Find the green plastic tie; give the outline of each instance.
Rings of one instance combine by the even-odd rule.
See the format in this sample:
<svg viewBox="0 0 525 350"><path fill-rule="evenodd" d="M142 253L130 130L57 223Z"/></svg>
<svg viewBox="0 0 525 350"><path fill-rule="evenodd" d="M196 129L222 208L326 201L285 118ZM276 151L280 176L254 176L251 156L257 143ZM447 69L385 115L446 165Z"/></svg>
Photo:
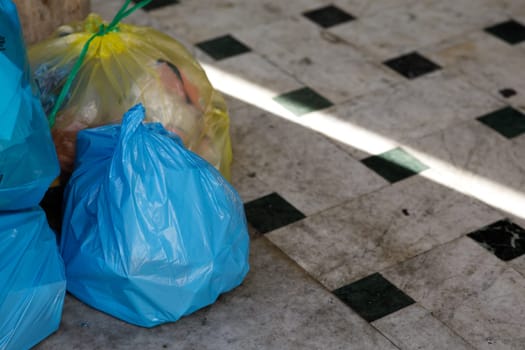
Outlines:
<svg viewBox="0 0 525 350"><path fill-rule="evenodd" d="M67 94L82 65L91 43L96 37L105 35L111 32L119 31L118 25L123 19L139 9L149 4L152 0L144 0L136 4L132 7L128 9L131 0L127 0L119 10L112 20L107 26L103 24L100 25L98 32L94 33L86 42L83 47L77 60L69 73L66 81L61 91L49 117L49 124L52 129L56 121L56 116L64 101Z"/></svg>

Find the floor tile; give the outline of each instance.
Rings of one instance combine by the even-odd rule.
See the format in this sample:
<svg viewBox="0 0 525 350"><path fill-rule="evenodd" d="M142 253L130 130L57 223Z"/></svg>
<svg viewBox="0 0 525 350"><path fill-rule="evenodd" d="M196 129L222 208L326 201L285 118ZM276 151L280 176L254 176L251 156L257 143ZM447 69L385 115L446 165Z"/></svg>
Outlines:
<svg viewBox="0 0 525 350"><path fill-rule="evenodd" d="M401 148L397 148L379 155L366 158L362 160L362 163L377 173L388 181L392 183L402 180L428 169L428 167Z"/></svg>
<svg viewBox="0 0 525 350"><path fill-rule="evenodd" d="M363 0L336 0L332 2L340 7L349 11L354 14L358 17L367 17L393 8L405 6L410 6L422 1L420 0L377 0L373 1Z"/></svg>
<svg viewBox="0 0 525 350"><path fill-rule="evenodd" d="M306 85L316 90L335 104L359 98L378 90L395 85L404 78L379 63L365 57L348 57L351 55L345 55L326 60L316 57L306 57L288 62L281 63L280 65L291 74Z"/></svg>
<svg viewBox="0 0 525 350"><path fill-rule="evenodd" d="M197 48L198 47L210 56L216 60L220 60L246 53L251 51L250 48L232 36L230 35L223 36L207 40L196 44Z"/></svg>
<svg viewBox="0 0 525 350"><path fill-rule="evenodd" d="M284 71L256 53L252 52L217 62L209 63L204 63L204 68L209 79L213 86L224 94L232 97L229 101L228 107L232 116L235 114L231 112L247 103L276 114L282 107L272 99L277 95L303 87L303 84L289 74Z"/></svg>
<svg viewBox="0 0 525 350"><path fill-rule="evenodd" d="M180 2L177 0L154 0L150 2L150 3L143 7L144 10L149 11L165 7L165 6L178 4ZM134 3L138 3L141 1L137 0L133 0Z"/></svg>
<svg viewBox="0 0 525 350"><path fill-rule="evenodd" d="M482 123L509 139L525 133L525 116L522 112L511 107L506 107L477 118Z"/></svg>
<svg viewBox="0 0 525 350"><path fill-rule="evenodd" d="M508 103L518 106L525 106L525 71L521 68L525 57L525 50L517 46L511 46L493 36L481 31L478 31L459 37L423 51L425 55L444 67L449 71L455 71L471 84L501 99L500 90L505 89L513 89L517 94L506 98Z"/></svg>
<svg viewBox="0 0 525 350"><path fill-rule="evenodd" d="M331 5L317 9L308 11L302 14L312 21L324 28L328 28L336 25L350 21L354 19L352 15L342 10L335 6Z"/></svg>
<svg viewBox="0 0 525 350"><path fill-rule="evenodd" d="M378 273L376 273L353 283L339 288L332 293L349 306L368 322L372 322L380 318L390 314L414 303L412 299Z"/></svg>
<svg viewBox="0 0 525 350"><path fill-rule="evenodd" d="M334 35L304 18L289 18L274 23L270 26L262 26L236 33L237 36L276 65L319 93L334 103L339 103L381 88L392 85L403 79L367 55L354 46L350 45Z"/></svg>
<svg viewBox="0 0 525 350"><path fill-rule="evenodd" d="M245 204L245 210L248 222L261 234L266 233L305 218L305 215L295 208L277 193L273 193L266 196L256 199Z"/></svg>
<svg viewBox="0 0 525 350"><path fill-rule="evenodd" d="M358 158L363 158L371 154L379 154L387 151L411 139L416 139L439 131L466 120L472 120L479 116L502 106L502 102L489 94L476 88L464 81L456 75L451 75L444 71L440 71L435 74L430 75L388 88L375 91L358 99L354 99L346 103L341 103L325 112L315 113L302 117L303 123L328 135L332 132L343 136L339 140L342 145L347 145L346 151ZM328 128L323 123L326 114L338 121L336 129L333 125Z"/></svg>
<svg viewBox="0 0 525 350"><path fill-rule="evenodd" d="M268 185L263 182L257 177L257 173L249 170L243 167L234 159L232 166L232 178L231 182L233 186L237 191L241 197L244 203L246 203L253 200L264 196L271 193L272 191Z"/></svg>
<svg viewBox="0 0 525 350"><path fill-rule="evenodd" d="M500 19L504 17L495 11L476 10L476 7L469 6L468 11L458 11L458 3L471 2L471 0L460 0L443 5L444 1L419 1L415 3L387 9L368 17L360 17L357 8L354 13L359 16L359 20L340 25L328 30L346 41L373 55L381 61L434 45L445 40L479 28L492 19Z"/></svg>
<svg viewBox="0 0 525 350"><path fill-rule="evenodd" d="M459 239L443 245L382 272L385 277L409 295L422 306L433 313L433 315L446 324L455 317L457 309L463 305L471 298L478 296L493 285L507 268L506 264L475 242L469 238L463 237Z"/></svg>
<svg viewBox="0 0 525 350"><path fill-rule="evenodd" d="M297 116L298 116L330 107L334 104L310 88L305 87L285 93L274 98L276 102L280 104Z"/></svg>
<svg viewBox="0 0 525 350"><path fill-rule="evenodd" d="M525 277L525 255L521 255L521 256L510 261L508 263L512 268Z"/></svg>
<svg viewBox="0 0 525 350"><path fill-rule="evenodd" d="M474 350L474 348L459 336L437 319L428 311L416 304L414 304L392 314L373 322L373 326L379 330L399 348L405 350L428 350L443 349L466 350Z"/></svg>
<svg viewBox="0 0 525 350"><path fill-rule="evenodd" d="M163 31L170 32L173 36L187 39L190 43L196 43L213 37L232 33L236 34L241 30L254 28L260 26L270 26L275 22L314 8L318 8L326 4L324 0L306 0L285 2L272 0L256 1L234 0L207 1L205 5L201 2L178 0L182 3L175 6L170 6L158 11L150 11L151 15L163 24Z"/></svg>
<svg viewBox="0 0 525 350"><path fill-rule="evenodd" d="M235 115L231 120L236 140L233 144L234 158L246 169L257 174L257 178L268 185L307 216L341 203L347 200L384 186L387 182L369 170L357 160L353 158L324 137L302 125L297 124L252 107L235 110Z"/></svg>
<svg viewBox="0 0 525 350"><path fill-rule="evenodd" d="M395 346L301 270L272 245L263 238L251 243L251 271L242 285L233 291L220 297L216 303L176 322L149 329L132 326L90 308L70 296L66 298L64 313L60 330L34 349L41 350L70 348L78 350L103 349L229 349L233 350L266 349L340 349L341 344L349 344L363 350L396 350Z"/></svg>
<svg viewBox="0 0 525 350"><path fill-rule="evenodd" d="M504 57L516 52L514 47L510 46L493 36L481 31L476 31L462 36L455 37L437 44L422 49L423 54L444 67L449 68L467 61L481 60L485 63L498 61L498 59L502 60Z"/></svg>
<svg viewBox="0 0 525 350"><path fill-rule="evenodd" d="M525 254L525 229L507 219L499 221L468 234L469 237L473 239L501 259L505 261L511 260Z"/></svg>
<svg viewBox="0 0 525 350"><path fill-rule="evenodd" d="M516 44L525 41L525 26L521 23L514 20L508 20L508 21L486 28L485 27L485 31L510 44Z"/></svg>
<svg viewBox="0 0 525 350"><path fill-rule="evenodd" d="M353 200L265 235L309 273L328 288L333 290L446 243L478 228L502 218L502 214L475 200L421 177L414 177Z"/></svg>
<svg viewBox="0 0 525 350"><path fill-rule="evenodd" d="M336 36L323 29L303 16L283 18L268 25L262 25L235 32L236 37L249 45L255 51L261 54L279 66L306 58L315 60L319 62L325 61L329 62L333 60L337 57L344 57L351 58L363 55L354 47L349 45Z"/></svg>
<svg viewBox="0 0 525 350"><path fill-rule="evenodd" d="M442 68L436 64L423 56L417 52L413 52L402 56L390 59L384 62L385 65L397 72L403 76L409 79L413 79L421 76L427 74L431 73Z"/></svg>
<svg viewBox="0 0 525 350"><path fill-rule="evenodd" d="M496 279L490 281L486 281L482 289L467 299L455 309L447 323L452 329L479 350L505 349L512 350L521 350L525 341L525 326L523 322L523 315L525 311L525 278L512 269L508 269L498 275Z"/></svg>
<svg viewBox="0 0 525 350"><path fill-rule="evenodd" d="M425 172L425 176L440 183L444 183L451 188L479 199L492 206L525 218L524 174L525 155L522 150L525 145L525 134L508 140L484 125L475 120L471 120L420 138L407 141L404 147L431 168Z"/></svg>

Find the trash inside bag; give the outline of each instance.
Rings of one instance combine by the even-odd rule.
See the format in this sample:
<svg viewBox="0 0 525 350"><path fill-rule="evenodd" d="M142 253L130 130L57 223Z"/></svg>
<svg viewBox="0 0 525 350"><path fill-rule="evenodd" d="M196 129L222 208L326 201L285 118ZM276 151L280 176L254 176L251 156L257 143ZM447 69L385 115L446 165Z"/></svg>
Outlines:
<svg viewBox="0 0 525 350"><path fill-rule="evenodd" d="M167 131L158 123L143 123L145 110L142 105L136 105L125 115L121 125L110 125L78 132L75 169L65 190L65 207L60 249L65 262L69 291L84 302L102 311L134 324L147 327L173 321L215 301L219 294L229 291L240 284L248 271L249 240L242 201L236 192L213 166L184 147L179 137Z"/></svg>
<svg viewBox="0 0 525 350"><path fill-rule="evenodd" d="M26 209L38 205L48 187L59 173L59 164L49 129L48 123L39 100L33 93L29 77L30 73L19 21L15 6L11 1L0 0L0 77L0 143L0 211Z"/></svg>
<svg viewBox="0 0 525 350"><path fill-rule="evenodd" d="M48 226L44 212L39 207L25 211L0 213L0 350L21 350L30 348L58 329L61 317L66 288L66 282L63 262L58 250L55 235Z"/></svg>
<svg viewBox="0 0 525 350"><path fill-rule="evenodd" d="M151 28L133 26L119 23L117 29L96 37L91 42L78 72L57 114L53 134L62 169L71 172L75 153L75 140L78 130L120 122L123 114L138 102L143 103L148 111L147 121L160 122L166 129L179 135L185 146L207 160L229 179L232 156L229 133L229 119L223 98L210 84L202 68L184 47L172 38ZM60 27L53 37L31 47L29 51L30 62L41 94L41 99L47 115L51 113L63 87L85 44L105 24L99 16L92 14L85 21Z"/></svg>

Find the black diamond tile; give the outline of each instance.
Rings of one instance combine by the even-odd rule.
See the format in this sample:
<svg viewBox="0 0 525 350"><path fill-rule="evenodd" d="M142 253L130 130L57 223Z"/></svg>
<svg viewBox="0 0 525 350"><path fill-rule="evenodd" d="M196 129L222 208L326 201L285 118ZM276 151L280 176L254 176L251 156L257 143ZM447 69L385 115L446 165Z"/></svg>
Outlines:
<svg viewBox="0 0 525 350"><path fill-rule="evenodd" d="M509 139L520 135L525 132L525 114L511 107L506 107L477 118L477 120Z"/></svg>
<svg viewBox="0 0 525 350"><path fill-rule="evenodd" d="M409 79L413 79L421 76L435 71L441 69L441 67L435 63L426 58L417 52L413 52L402 56L385 61L384 64L393 70L397 72L403 76Z"/></svg>
<svg viewBox="0 0 525 350"><path fill-rule="evenodd" d="M340 288L333 292L337 297L350 307L368 322L372 322L410 305L414 303L414 300L387 280L378 272L360 280Z"/></svg>
<svg viewBox="0 0 525 350"><path fill-rule="evenodd" d="M428 169L428 167L412 156L401 148L397 148L381 154L369 157L362 160L361 161L364 165L371 169L391 183L397 182L417 174L424 170Z"/></svg>
<svg viewBox="0 0 525 350"><path fill-rule="evenodd" d="M177 4L180 2L177 0L152 0L150 3L143 7L144 11L148 11L160 8L169 5ZM133 0L134 3L138 3L142 0Z"/></svg>
<svg viewBox="0 0 525 350"><path fill-rule="evenodd" d="M223 36L212 39L195 44L198 47L210 56L216 60L220 60L238 55L252 51L251 49L236 39L232 36L228 34Z"/></svg>
<svg viewBox="0 0 525 350"><path fill-rule="evenodd" d="M507 219L504 219L487 226L476 231L468 234L468 236L475 240L502 260L508 261L525 254L525 229Z"/></svg>
<svg viewBox="0 0 525 350"><path fill-rule="evenodd" d="M516 44L521 42L525 40L525 26L517 21L511 19L502 23L486 28L485 27L485 31L510 44Z"/></svg>
<svg viewBox="0 0 525 350"><path fill-rule="evenodd" d="M352 15L332 5L331 5L317 9L305 12L303 15L323 28L327 28L350 21L355 19Z"/></svg>
<svg viewBox="0 0 525 350"><path fill-rule="evenodd" d="M278 194L277 193L273 193L245 204L245 210L248 222L261 234L269 232L297 221L305 218L305 215L299 211Z"/></svg>
<svg viewBox="0 0 525 350"><path fill-rule="evenodd" d="M274 100L297 116L330 107L334 104L333 103L310 88L306 87L300 89L285 93L275 97Z"/></svg>

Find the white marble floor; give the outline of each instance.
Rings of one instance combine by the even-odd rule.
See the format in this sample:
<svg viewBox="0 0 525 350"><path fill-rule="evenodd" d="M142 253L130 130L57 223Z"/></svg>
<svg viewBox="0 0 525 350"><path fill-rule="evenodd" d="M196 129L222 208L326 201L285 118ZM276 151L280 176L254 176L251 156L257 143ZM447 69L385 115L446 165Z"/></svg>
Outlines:
<svg viewBox="0 0 525 350"><path fill-rule="evenodd" d="M204 66L213 85L225 95L229 106L234 157L232 182L243 198L252 235L251 270L242 286L223 296L213 305L175 322L151 329L137 328L94 310L68 295L60 330L36 347L40 349L390 349L458 349L525 350L525 2L521 0L295 0L291 1L265 0L154 1L159 7L136 13L128 19L133 23L152 26L182 41ZM92 9L110 20L123 1L92 0ZM229 49L236 40L250 49L238 54ZM229 46L212 40L227 36Z"/></svg>

